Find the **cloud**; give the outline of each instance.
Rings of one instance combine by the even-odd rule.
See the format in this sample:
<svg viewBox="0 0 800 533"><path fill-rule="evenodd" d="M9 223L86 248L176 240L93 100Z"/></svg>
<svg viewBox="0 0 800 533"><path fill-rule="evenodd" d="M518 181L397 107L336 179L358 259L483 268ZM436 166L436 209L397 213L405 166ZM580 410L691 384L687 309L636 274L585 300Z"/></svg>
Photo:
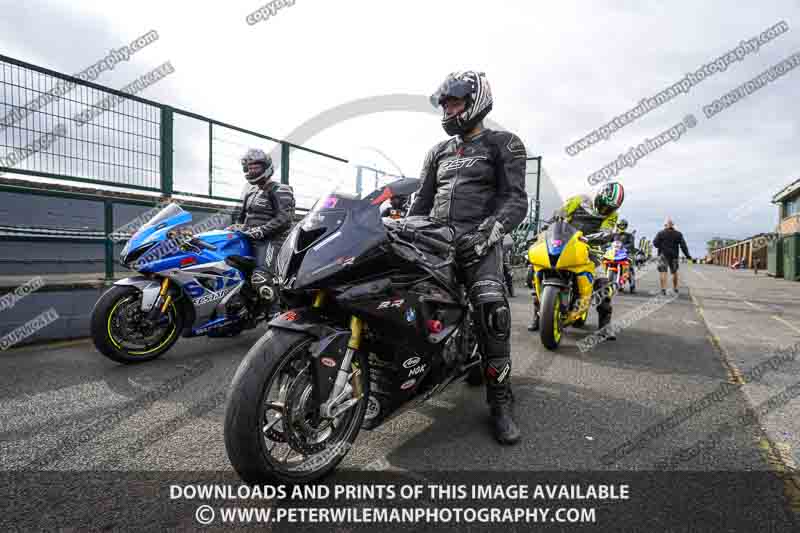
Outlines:
<svg viewBox="0 0 800 533"><path fill-rule="evenodd" d="M248 26L244 17L263 4L248 1L187 5L144 0L135 6L76 1L65 5L34 0L6 13L0 21L0 44L8 55L66 72L77 71L151 27L159 32L160 40L99 82L117 88L141 73L169 59L177 72L147 91L146 97L283 139L310 118L349 101L389 94L429 94L449 71L473 67L487 72L496 102L490 118L519 134L533 156L539 154L556 191L549 201L590 190L585 178L614 158L693 112L699 124L680 139L647 156L619 176L628 193L621 213L641 235L654 236L667 213L673 216L688 240L693 254L700 255L709 236L743 237L775 228L777 207L761 203L735 223L728 215L761 189L775 191L796 178L798 122L795 98L800 72L792 72L708 120L701 108L800 48L796 3L788 1L736 6L720 1L698 3L686 0L659 5L634 2L567 2L555 4L462 2L455 13L450 4L414 0L392 5L364 0L332 2L298 2L267 23ZM444 136L435 115L389 111L352 118L306 139L309 147L343 156L368 144L382 151L409 175L417 174L428 149ZM744 59L573 158L563 148L604 123L780 20L787 20L791 30ZM176 159L186 170L175 179L201 191L207 188L207 135L199 124L184 126L189 132L176 148ZM236 190L238 150L255 139L239 139L214 151L228 190ZM324 174L310 158L298 158L293 170Z"/></svg>

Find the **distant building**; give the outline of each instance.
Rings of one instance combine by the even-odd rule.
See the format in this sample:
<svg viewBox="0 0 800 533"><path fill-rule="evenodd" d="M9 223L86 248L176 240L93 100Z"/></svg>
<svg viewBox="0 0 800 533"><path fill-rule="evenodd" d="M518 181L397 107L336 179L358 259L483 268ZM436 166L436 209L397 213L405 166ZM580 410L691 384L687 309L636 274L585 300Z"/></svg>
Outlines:
<svg viewBox="0 0 800 533"><path fill-rule="evenodd" d="M800 178L785 187L773 196L772 203L779 205L779 221L778 232L783 235L800 232Z"/></svg>
<svg viewBox="0 0 800 533"><path fill-rule="evenodd" d="M725 238L715 237L708 241L707 242L707 250L709 254L715 250L722 248L732 245L739 241L736 239L731 239Z"/></svg>

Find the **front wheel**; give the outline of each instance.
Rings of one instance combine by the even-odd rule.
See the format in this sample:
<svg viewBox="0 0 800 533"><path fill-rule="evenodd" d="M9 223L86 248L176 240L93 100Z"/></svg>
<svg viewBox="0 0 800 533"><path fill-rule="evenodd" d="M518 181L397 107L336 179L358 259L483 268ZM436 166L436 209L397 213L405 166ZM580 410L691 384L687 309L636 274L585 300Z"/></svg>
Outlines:
<svg viewBox="0 0 800 533"><path fill-rule="evenodd" d="M227 404L224 427L225 446L232 466L244 481L251 483L311 483L329 474L344 457L357 436L365 415L369 390L369 380L365 379L367 368L362 352L356 352L352 365L361 370L353 378L360 380L361 398L355 405L333 419L316 419L314 414L319 408L314 399L310 350L315 339L307 334L279 329L270 329L251 349L241 363L234 377Z"/></svg>
<svg viewBox="0 0 800 533"><path fill-rule="evenodd" d="M168 351L178 339L183 323L183 317L172 300L165 311L154 323L150 323L141 309L141 290L131 286L114 286L101 296L93 310L91 318L91 335L96 348L104 355L117 362L127 364L143 362L153 360Z"/></svg>
<svg viewBox="0 0 800 533"><path fill-rule="evenodd" d="M561 302L560 295L561 289L557 286L550 285L543 287L541 304L540 309L540 337L544 346L549 350L553 350L557 349L561 341L563 329L563 319L561 313Z"/></svg>

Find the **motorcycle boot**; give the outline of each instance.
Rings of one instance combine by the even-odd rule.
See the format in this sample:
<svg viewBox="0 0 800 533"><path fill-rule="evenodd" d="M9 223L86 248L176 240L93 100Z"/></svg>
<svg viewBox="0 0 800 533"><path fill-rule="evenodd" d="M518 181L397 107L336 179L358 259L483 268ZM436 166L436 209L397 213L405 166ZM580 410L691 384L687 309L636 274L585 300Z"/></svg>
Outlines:
<svg viewBox="0 0 800 533"><path fill-rule="evenodd" d="M577 276L577 280L579 295L578 307L568 315L568 321L573 322L583 316L587 312L590 307L593 289L593 285L586 274Z"/></svg>
<svg viewBox="0 0 800 533"><path fill-rule="evenodd" d="M512 411L513 395L511 389L511 379L510 335L511 319L510 312L501 284L487 280L475 284L472 288L470 296L478 315L478 332L482 347L482 353L486 356L483 360L483 368L486 385L487 402L490 409L490 421L492 432L496 440L502 444L514 444L520 440L520 431L513 418Z"/></svg>
<svg viewBox="0 0 800 533"><path fill-rule="evenodd" d="M490 408L490 420L492 431L496 440L501 444L514 444L519 441L521 435L518 427L513 418L513 408L514 398L509 377L511 362L509 357L508 359L494 359L489 361L485 368L487 400Z"/></svg>
<svg viewBox="0 0 800 533"><path fill-rule="evenodd" d="M605 339L610 340L616 340L616 336L614 332L614 329L610 327L612 313L609 305L607 309L603 309L602 306L598 306L599 322L599 329L603 334Z"/></svg>
<svg viewBox="0 0 800 533"><path fill-rule="evenodd" d="M538 299L535 292L533 292L533 296L534 300L533 307L532 319L531 323L527 327L528 331L534 332L539 331L540 327L540 321L539 304Z"/></svg>

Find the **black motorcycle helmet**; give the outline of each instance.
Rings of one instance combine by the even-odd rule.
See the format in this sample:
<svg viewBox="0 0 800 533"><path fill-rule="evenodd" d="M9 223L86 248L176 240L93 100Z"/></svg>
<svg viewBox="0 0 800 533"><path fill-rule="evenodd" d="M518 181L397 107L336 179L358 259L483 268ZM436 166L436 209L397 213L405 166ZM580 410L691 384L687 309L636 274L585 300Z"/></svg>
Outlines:
<svg viewBox="0 0 800 533"><path fill-rule="evenodd" d="M441 121L442 127L448 135L465 135L477 126L492 109L493 99L488 81L484 72L468 71L462 71L449 74L436 92L429 98L434 108L442 108L443 115ZM450 97L461 98L465 99L465 107L461 113L448 117L443 105L445 100Z"/></svg>
<svg viewBox="0 0 800 533"><path fill-rule="evenodd" d="M245 177L250 184L257 185L261 185L267 180L271 178L274 173L274 168L272 158L262 150L258 149L249 149L240 160ZM259 170L255 172L250 172L249 165L254 163L259 165Z"/></svg>

